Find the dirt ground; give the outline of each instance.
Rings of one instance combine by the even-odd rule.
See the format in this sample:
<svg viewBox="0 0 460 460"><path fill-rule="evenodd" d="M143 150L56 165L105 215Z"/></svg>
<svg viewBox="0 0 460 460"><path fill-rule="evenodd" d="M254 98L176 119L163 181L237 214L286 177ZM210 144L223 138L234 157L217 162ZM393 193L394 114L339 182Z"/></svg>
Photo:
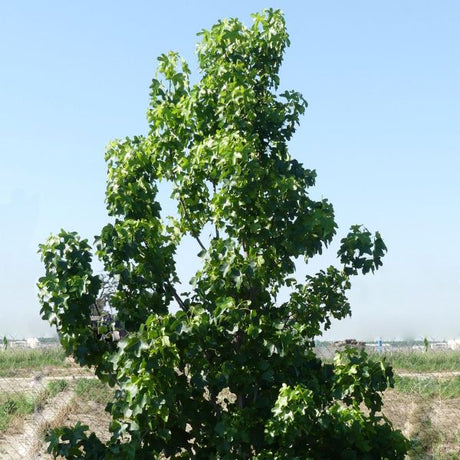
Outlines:
<svg viewBox="0 0 460 460"><path fill-rule="evenodd" d="M70 410L67 412L60 422L58 426L72 426L79 422L85 425L88 425L91 431L95 432L99 439L106 441L111 437L108 429L111 419L108 414L104 411L105 406L92 401L84 402L74 399L72 402ZM53 460L52 456L46 453L46 446L43 442L38 450L37 448L35 459L48 460Z"/></svg>
<svg viewBox="0 0 460 460"><path fill-rule="evenodd" d="M429 399L409 395L392 390L387 390L384 395L384 403L383 412L392 422L395 428L400 429L404 435L416 443L411 458L416 459L460 459L460 398L450 399L433 398Z"/></svg>
<svg viewBox="0 0 460 460"><path fill-rule="evenodd" d="M43 442L44 433L50 428L66 425L73 425L78 421L89 425L92 431L94 431L104 439L108 438L108 427L110 420L104 409L105 405L96 403L91 401L87 402L80 401L71 388L78 379L95 377L89 369L79 367L69 360L68 367L57 367L47 366L37 370L20 369L13 377L0 377L0 394L26 394L34 396L38 395L51 381L64 380L68 382L68 388L46 403L44 407L30 415L22 418L16 418L5 433L0 432L0 460L19 460L52 459L50 455L46 454L46 448Z"/></svg>
<svg viewBox="0 0 460 460"><path fill-rule="evenodd" d="M7 432L0 436L0 459L16 460L23 459L34 459L41 458L39 452L43 443L43 435L47 429L53 426L65 417L67 413L71 410L74 397L73 391L64 391L54 398L40 411L34 413L29 416L22 419L16 419Z"/></svg>

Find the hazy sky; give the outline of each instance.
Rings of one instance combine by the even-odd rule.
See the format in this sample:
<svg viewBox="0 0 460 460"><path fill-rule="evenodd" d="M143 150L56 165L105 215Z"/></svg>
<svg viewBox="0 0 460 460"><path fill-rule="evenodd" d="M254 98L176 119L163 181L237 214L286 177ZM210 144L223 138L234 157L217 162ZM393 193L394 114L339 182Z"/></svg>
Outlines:
<svg viewBox="0 0 460 460"><path fill-rule="evenodd" d="M39 317L36 280L44 272L37 253L37 245L59 229L74 230L91 239L107 221L104 203L105 173L104 148L111 139L145 133L149 86L156 67L156 56L171 49L178 51L195 67L196 33L224 17L238 17L249 25L251 13L266 7L280 7L285 13L291 41L281 73L281 88L301 91L310 104L291 145L291 155L319 173L315 195L327 197L334 205L339 225L338 240L354 222L365 224L371 231L380 230L389 249L381 271L355 280L351 294L353 318L336 324L326 338L448 338L460 335L460 150L460 3L456 1L391 0L384 2L344 1L193 1L72 2L44 1L0 2L0 334L15 337L46 334L51 331ZM181 253L198 252L192 246Z"/></svg>

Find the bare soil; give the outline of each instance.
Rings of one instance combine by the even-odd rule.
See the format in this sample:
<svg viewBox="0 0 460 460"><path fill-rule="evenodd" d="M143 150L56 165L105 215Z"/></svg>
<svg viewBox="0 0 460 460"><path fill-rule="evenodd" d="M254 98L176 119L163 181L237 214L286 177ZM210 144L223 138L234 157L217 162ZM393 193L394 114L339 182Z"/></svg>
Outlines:
<svg viewBox="0 0 460 460"><path fill-rule="evenodd" d="M33 459L41 458L38 453L43 443L43 437L45 432L50 428L60 425L61 421L71 409L74 396L73 391L66 391L60 393L47 404L42 411L38 411L23 419L16 419L14 424L10 426L7 432L0 436L0 458L12 460Z"/></svg>
<svg viewBox="0 0 460 460"><path fill-rule="evenodd" d="M415 459L455 459L460 458L460 398L449 399L433 398L426 398L400 393L394 390L387 390L384 395L384 403L383 412L391 421L396 429L401 430L404 435L415 442L413 451L409 457Z"/></svg>
<svg viewBox="0 0 460 460"><path fill-rule="evenodd" d="M91 402L84 403L77 398L72 388L74 382L81 378L95 378L92 372L71 364L65 368L54 368L49 366L38 370L28 370L21 370L12 377L0 377L0 393L7 394L27 394L35 396L46 387L50 381L61 380L68 381L69 385L68 390L59 393L45 404L44 407L30 415L22 418L15 418L6 432L0 432L0 460L18 460L53 459L50 455L46 454L46 448L43 441L45 432L52 428L65 425L73 425L78 421L89 425L91 430L96 432L103 439L107 439L109 418L104 409L104 405Z"/></svg>
<svg viewBox="0 0 460 460"><path fill-rule="evenodd" d="M103 442L108 441L110 434L108 429L111 419L109 415L105 411L105 406L101 404L92 401L86 402L74 398L71 405L71 410L67 411L65 415L56 426L73 426L78 422L89 426L90 431L94 432ZM43 441L35 452L35 457L31 457L34 459L49 460L54 458L46 452L47 447Z"/></svg>

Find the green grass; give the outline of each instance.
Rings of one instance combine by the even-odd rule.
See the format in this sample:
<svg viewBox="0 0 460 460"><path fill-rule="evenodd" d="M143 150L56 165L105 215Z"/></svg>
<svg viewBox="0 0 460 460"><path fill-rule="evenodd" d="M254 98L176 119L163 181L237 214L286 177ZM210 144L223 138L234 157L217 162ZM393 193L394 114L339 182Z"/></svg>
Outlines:
<svg viewBox="0 0 460 460"><path fill-rule="evenodd" d="M408 459L413 460L427 459L438 460L454 460L459 458L460 448L460 432L457 421L453 421L451 425L440 426L437 422L433 422L432 417L432 413L434 400L429 398L423 398L418 400L417 406L411 415L409 422L411 428L410 432L411 448L408 454Z"/></svg>
<svg viewBox="0 0 460 460"><path fill-rule="evenodd" d="M61 392L67 389L68 387L68 382L65 380L59 379L61 380L56 380L50 381L47 385L46 389L51 399Z"/></svg>
<svg viewBox="0 0 460 460"><path fill-rule="evenodd" d="M77 380L75 387L75 392L81 400L86 401L93 401L102 404L106 404L113 400L113 390L108 386L102 383L96 379L89 379L81 378Z"/></svg>
<svg viewBox="0 0 460 460"><path fill-rule="evenodd" d="M395 389L402 393L417 395L424 398L431 398L436 397L444 399L459 398L460 396L460 376L446 379L428 378L400 377L396 375L395 380Z"/></svg>
<svg viewBox="0 0 460 460"><path fill-rule="evenodd" d="M435 456L432 455L433 450L439 443L441 439L439 431L433 425L429 415L430 411L430 406L424 402L419 404L412 414L410 421L412 425L411 440L411 448L408 454L410 460L423 459L431 459Z"/></svg>
<svg viewBox="0 0 460 460"><path fill-rule="evenodd" d="M35 399L32 395L16 394L12 394L8 395L0 395L0 432L5 431L9 426L13 418L23 416L32 413L35 408Z"/></svg>
<svg viewBox="0 0 460 460"><path fill-rule="evenodd" d="M0 377L5 377L15 375L19 369L39 369L45 366L65 367L65 353L61 347L51 347L53 348L35 349L9 349L0 352Z"/></svg>
<svg viewBox="0 0 460 460"><path fill-rule="evenodd" d="M387 362L391 364L396 370L401 370L409 372L439 372L460 371L460 351L444 350L442 351L430 351L426 352L420 351L405 351L390 353L386 353L381 355L377 355L378 358L385 357Z"/></svg>
<svg viewBox="0 0 460 460"><path fill-rule="evenodd" d="M36 395L30 394L21 394L17 393L9 394L0 394L0 432L7 430L13 419L33 413L35 411L40 411L49 400L68 388L68 383L64 380L56 380L48 383L47 386Z"/></svg>
<svg viewBox="0 0 460 460"><path fill-rule="evenodd" d="M68 388L68 383L64 380L55 380L49 382L44 389L39 392L35 398L35 410L41 410L48 401L56 396L60 393Z"/></svg>

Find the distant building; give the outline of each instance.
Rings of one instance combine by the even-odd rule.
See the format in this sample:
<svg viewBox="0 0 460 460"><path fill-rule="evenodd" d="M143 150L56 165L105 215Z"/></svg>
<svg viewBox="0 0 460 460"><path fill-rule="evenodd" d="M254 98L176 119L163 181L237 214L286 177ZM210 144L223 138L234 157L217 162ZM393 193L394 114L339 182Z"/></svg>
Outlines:
<svg viewBox="0 0 460 460"><path fill-rule="evenodd" d="M12 349L33 349L47 347L55 347L59 343L56 341L45 341L44 343L39 339L35 337L29 337L31 338L21 339L17 340L13 339L8 340L8 346Z"/></svg>
<svg viewBox="0 0 460 460"><path fill-rule="evenodd" d="M39 347L40 345L40 343L38 339L34 337L30 338L28 338L26 339L27 347L34 349Z"/></svg>
<svg viewBox="0 0 460 460"><path fill-rule="evenodd" d="M27 342L26 340L9 340L8 343L11 348L26 348L28 347Z"/></svg>
<svg viewBox="0 0 460 460"><path fill-rule="evenodd" d="M460 350L460 339L454 339L452 340L448 340L447 344L449 349L456 350Z"/></svg>
<svg viewBox="0 0 460 460"><path fill-rule="evenodd" d="M417 351L425 351L425 346L423 345L413 345L411 348L412 350Z"/></svg>
<svg viewBox="0 0 460 460"><path fill-rule="evenodd" d="M447 342L432 342L434 343L430 343L430 348L433 350L445 350L449 348L449 347Z"/></svg>
<svg viewBox="0 0 460 460"><path fill-rule="evenodd" d="M366 343L366 347L369 351L383 353L391 351L395 351L395 347L391 344L382 342L380 346L377 342L373 342L371 343Z"/></svg>

